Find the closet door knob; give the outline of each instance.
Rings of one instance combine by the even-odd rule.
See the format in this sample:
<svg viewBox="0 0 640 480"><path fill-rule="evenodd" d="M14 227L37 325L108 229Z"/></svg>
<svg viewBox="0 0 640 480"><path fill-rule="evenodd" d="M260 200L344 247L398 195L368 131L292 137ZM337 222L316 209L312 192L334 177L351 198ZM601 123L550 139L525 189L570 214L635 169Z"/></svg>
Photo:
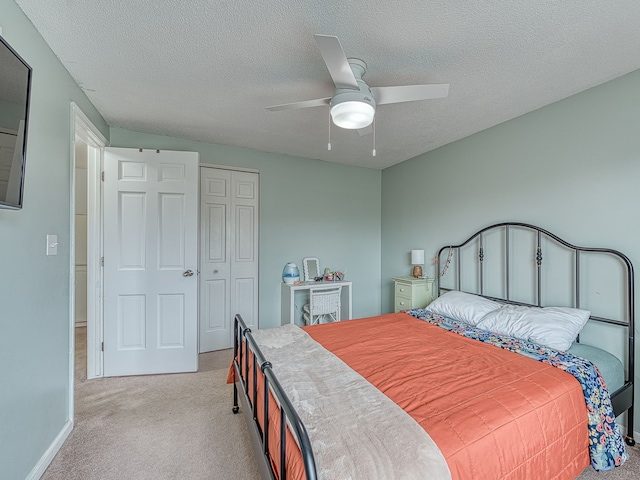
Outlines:
<svg viewBox="0 0 640 480"><path fill-rule="evenodd" d="M190 277L194 275L194 273L193 271L189 269L190 270L185 271L183 274L184 277Z"/></svg>

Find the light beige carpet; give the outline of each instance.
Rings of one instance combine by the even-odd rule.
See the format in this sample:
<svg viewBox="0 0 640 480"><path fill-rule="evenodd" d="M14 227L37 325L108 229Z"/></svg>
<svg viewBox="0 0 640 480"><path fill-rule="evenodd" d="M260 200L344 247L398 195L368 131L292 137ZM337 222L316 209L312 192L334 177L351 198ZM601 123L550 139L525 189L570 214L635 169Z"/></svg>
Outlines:
<svg viewBox="0 0 640 480"><path fill-rule="evenodd" d="M86 381L86 328L77 328L76 333L76 365L75 426L68 439L42 478L46 480L153 480L176 479L254 480L259 478L257 467L250 445L244 416L231 413L232 387L225 382L232 355L231 350L209 353L200 355L200 369L198 373L97 379ZM588 466L578 480L640 480L640 448L628 448L631 458L624 466L609 472L598 473Z"/></svg>
<svg viewBox="0 0 640 480"><path fill-rule="evenodd" d="M201 354L198 373L109 378L86 380L86 328L76 328L76 346L75 426L69 437L43 476L44 480L77 480L216 479L259 479L256 462L249 441L244 416L232 414L232 386L225 383L232 356L232 350Z"/></svg>

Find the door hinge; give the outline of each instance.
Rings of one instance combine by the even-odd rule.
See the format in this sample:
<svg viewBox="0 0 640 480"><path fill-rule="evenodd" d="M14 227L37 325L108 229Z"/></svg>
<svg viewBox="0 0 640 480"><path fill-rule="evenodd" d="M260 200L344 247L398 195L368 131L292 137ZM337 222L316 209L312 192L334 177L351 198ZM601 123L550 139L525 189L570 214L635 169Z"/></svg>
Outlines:
<svg viewBox="0 0 640 480"><path fill-rule="evenodd" d="M104 267L104 257L101 257L100 263L102 267L103 265Z"/></svg>
<svg viewBox="0 0 640 480"><path fill-rule="evenodd" d="M105 177L105 173L103 170L101 173L101 181L103 181L104 183Z"/></svg>
<svg viewBox="0 0 640 480"><path fill-rule="evenodd" d="M101 345L101 351L104 352L104 342L102 342Z"/></svg>

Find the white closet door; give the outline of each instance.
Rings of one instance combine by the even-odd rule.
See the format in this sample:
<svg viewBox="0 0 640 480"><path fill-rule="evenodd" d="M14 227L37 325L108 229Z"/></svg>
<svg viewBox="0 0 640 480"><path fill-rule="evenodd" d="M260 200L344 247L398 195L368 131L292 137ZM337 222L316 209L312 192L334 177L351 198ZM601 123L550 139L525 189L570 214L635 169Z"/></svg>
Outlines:
<svg viewBox="0 0 640 480"><path fill-rule="evenodd" d="M248 324L258 327L258 287L258 174L206 167L201 167L200 256L200 353L232 347L233 334L233 316L239 312Z"/></svg>
<svg viewBox="0 0 640 480"><path fill-rule="evenodd" d="M107 148L104 157L105 172L104 187L104 376L113 376L197 371L198 295L197 283L198 153L184 152Z"/></svg>
<svg viewBox="0 0 640 480"><path fill-rule="evenodd" d="M231 274L231 308L232 316L239 312L249 328L258 328L258 218L258 206L259 190L258 175L254 173L240 172L232 172L231 180L232 192L232 209L231 228L232 232L231 259L232 263Z"/></svg>

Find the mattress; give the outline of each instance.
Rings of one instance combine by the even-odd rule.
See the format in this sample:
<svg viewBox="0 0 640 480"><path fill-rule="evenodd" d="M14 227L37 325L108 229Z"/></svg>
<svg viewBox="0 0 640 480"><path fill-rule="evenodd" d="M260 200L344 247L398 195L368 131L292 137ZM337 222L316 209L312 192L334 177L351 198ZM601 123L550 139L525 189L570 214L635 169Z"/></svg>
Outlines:
<svg viewBox="0 0 640 480"><path fill-rule="evenodd" d="M311 337L341 359L395 402L418 422L435 441L445 457L453 479L525 479L529 478L574 479L589 464L588 439L584 398L579 383L568 373L532 359L457 335L403 313L304 328Z"/></svg>
<svg viewBox="0 0 640 480"><path fill-rule="evenodd" d="M582 384L571 374L546 362L508 351L455 333L403 312L364 319L307 327L303 329L312 339L375 387L415 420L435 442L446 460L452 478L497 479L512 480L532 478L567 479L576 478L589 463L589 446L592 427L587 431L587 408ZM573 352L592 359L607 376L607 382L615 387L622 372L618 360L602 350L584 345L574 345ZM310 398L298 394L296 388L285 390L299 413L313 403L313 409L322 408L326 397L334 394L330 377L321 380L323 387ZM297 362L307 354L305 349L285 362L289 373L298 378L318 377L325 368L321 362ZM287 461L289 478L305 478L298 451L294 448L295 442L287 430ZM278 408L271 397L269 410L270 452L278 451ZM284 366L275 359L272 369L278 376ZM263 418L262 401L257 401L257 418ZM361 406L345 400L352 412ZM319 478L342 478L333 471L332 476L322 474ZM262 382L258 381L258 399L262 397ZM335 418L336 408L332 408L326 418ZM276 460L272 455L272 465L279 470ZM347 391L338 387L340 394L349 395ZM322 462L319 458L318 473L322 472ZM249 367L249 387L253 376ZM609 459L624 461L623 456Z"/></svg>
<svg viewBox="0 0 640 480"><path fill-rule="evenodd" d="M586 359L595 364L598 368L603 378L610 393L614 392L624 385L624 367L621 361L615 356L608 352L593 346L577 343L573 343L571 347L567 352Z"/></svg>

